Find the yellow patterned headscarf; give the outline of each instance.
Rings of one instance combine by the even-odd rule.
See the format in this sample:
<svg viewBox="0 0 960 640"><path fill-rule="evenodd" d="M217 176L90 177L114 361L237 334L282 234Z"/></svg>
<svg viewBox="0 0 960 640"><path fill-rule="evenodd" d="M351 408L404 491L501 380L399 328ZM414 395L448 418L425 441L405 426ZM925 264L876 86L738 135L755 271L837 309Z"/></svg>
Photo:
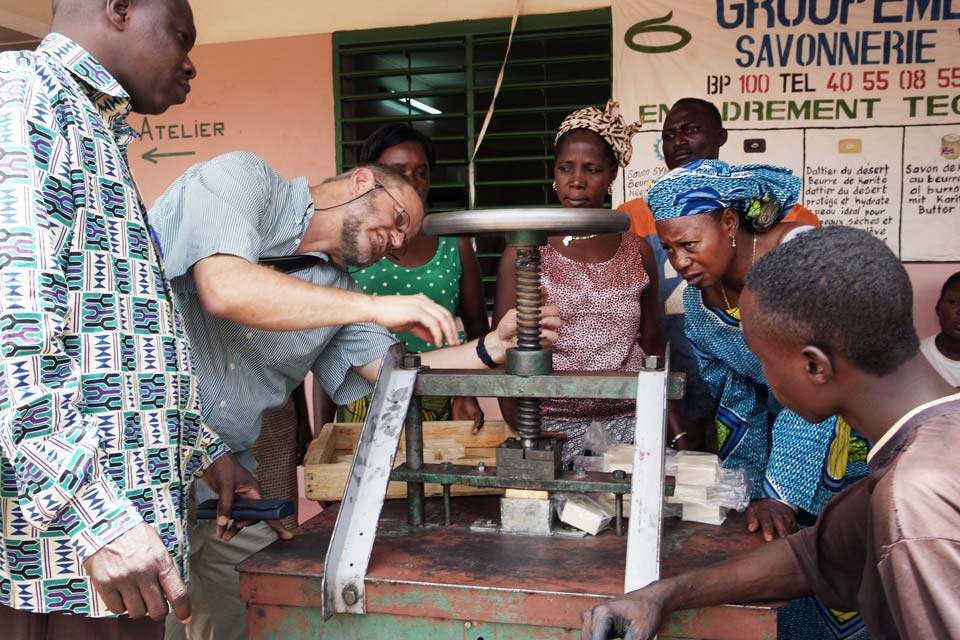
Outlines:
<svg viewBox="0 0 960 640"><path fill-rule="evenodd" d="M601 110L595 107L588 107L569 114L562 122L555 137L555 144L562 135L573 129L585 129L595 132L600 136L611 146L620 167L625 167L630 161L632 154L632 138L642 125L642 119L627 126L621 114L618 102L611 99L607 103L605 109Z"/></svg>

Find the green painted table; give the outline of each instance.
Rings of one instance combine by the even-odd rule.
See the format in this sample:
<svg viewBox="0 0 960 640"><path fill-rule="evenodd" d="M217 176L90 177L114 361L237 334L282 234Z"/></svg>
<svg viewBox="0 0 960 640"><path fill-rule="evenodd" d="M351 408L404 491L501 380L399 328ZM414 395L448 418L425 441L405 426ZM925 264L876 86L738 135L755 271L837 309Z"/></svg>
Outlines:
<svg viewBox="0 0 960 640"><path fill-rule="evenodd" d="M241 564L241 594L248 607L249 638L257 640L323 638L343 640L389 639L394 640L578 640L580 612L623 591L626 540L608 530L595 537L566 539L480 534L469 531L470 522L497 514L497 498L455 498L452 526L432 525L412 533L406 525L406 502L392 499L385 506L366 581L367 615L338 614L325 623L321 611L321 581L324 559L336 515L335 506L304 524L293 541L275 543ZM667 520L662 548L662 575L667 576L712 563L763 544L759 536L744 533L743 515L735 514L721 527ZM776 638L776 605L762 606L727 606L676 613L665 627L661 639L747 640ZM427 523L442 523L442 504L437 500L427 500Z"/></svg>

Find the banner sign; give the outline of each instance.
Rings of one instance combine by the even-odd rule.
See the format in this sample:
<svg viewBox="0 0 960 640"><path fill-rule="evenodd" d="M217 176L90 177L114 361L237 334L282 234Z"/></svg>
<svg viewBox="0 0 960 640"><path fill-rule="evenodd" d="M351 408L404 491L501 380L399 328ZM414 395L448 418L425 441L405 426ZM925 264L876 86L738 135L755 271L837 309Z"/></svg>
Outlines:
<svg viewBox="0 0 960 640"><path fill-rule="evenodd" d="M960 261L960 0L684 0L613 0L614 93L627 119L644 118L644 129L635 137L633 161L620 176L615 197L619 202L643 196L650 182L666 172L660 148L660 130L671 104L681 97L708 99L718 107L730 138L720 150L720 159L735 164L759 162L788 167L804 180L802 202L826 224L845 224L867 230L884 240L904 261Z"/></svg>

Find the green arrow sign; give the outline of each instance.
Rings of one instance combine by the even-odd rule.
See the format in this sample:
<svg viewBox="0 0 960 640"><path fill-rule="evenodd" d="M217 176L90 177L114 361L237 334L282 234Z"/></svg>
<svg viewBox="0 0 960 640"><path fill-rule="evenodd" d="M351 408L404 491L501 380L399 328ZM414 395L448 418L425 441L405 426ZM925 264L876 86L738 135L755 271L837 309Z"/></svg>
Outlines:
<svg viewBox="0 0 960 640"><path fill-rule="evenodd" d="M156 147L154 147L142 154L142 158L152 163L157 164L157 158L181 156L195 155L195 151L168 152L164 153L158 153Z"/></svg>

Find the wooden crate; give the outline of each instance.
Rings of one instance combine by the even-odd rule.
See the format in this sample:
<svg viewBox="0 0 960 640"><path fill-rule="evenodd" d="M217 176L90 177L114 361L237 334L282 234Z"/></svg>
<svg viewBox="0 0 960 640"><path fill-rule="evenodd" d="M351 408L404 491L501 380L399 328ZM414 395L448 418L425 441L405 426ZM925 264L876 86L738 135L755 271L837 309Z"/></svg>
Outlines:
<svg viewBox="0 0 960 640"><path fill-rule="evenodd" d="M342 497L352 459L362 428L362 423L327 423L310 445L304 461L305 498L319 501L339 501ZM478 434L472 434L472 421L443 421L423 423L425 462L449 461L455 464L476 464L483 460L488 466L496 465L495 448L507 438L517 434L504 422L487 420ZM500 489L454 485L450 488L452 495L492 495L503 494ZM387 498L406 498L406 482L389 482ZM425 484L426 496L442 496L442 486L438 484ZM405 461L404 436L400 436L400 445L395 464L399 465Z"/></svg>

